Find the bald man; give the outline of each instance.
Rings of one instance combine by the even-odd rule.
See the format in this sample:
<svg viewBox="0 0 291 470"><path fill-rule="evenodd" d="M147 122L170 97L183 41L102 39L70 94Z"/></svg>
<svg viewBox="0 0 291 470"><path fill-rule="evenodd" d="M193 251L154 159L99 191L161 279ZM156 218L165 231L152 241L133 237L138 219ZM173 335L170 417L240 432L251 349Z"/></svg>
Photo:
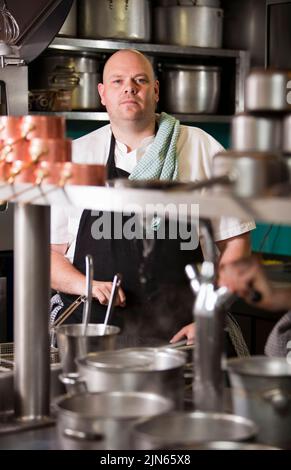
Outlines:
<svg viewBox="0 0 291 470"><path fill-rule="evenodd" d="M78 296L85 293L85 255L91 253L94 259L92 322L103 322L107 304L110 296L114 274L120 271L123 279L116 301L117 307L111 323L131 325L131 332L140 337L151 336L168 339L183 325L191 320L191 295L185 282L184 267L186 263L201 259L201 250L182 252L180 248L180 240L157 240L145 264L143 241L128 239L122 231L122 239L116 237L112 224L109 236L103 237L95 230L113 223L113 214L93 213L73 208L69 211L59 208L53 210L51 240L52 263L51 276L52 288L59 292L62 306L58 304L58 314ZM134 178L146 168L145 179L177 179L184 181L204 180L211 177L212 157L222 149L221 145L201 129L181 125L178 121L164 113L156 115L156 108L159 98L159 83L155 78L151 63L143 54L133 50L120 50L111 56L104 67L103 82L98 84L98 90L103 104L107 110L110 120L109 124L73 142L73 162L103 164L107 166L108 178ZM250 253L248 231L255 227L252 221L241 222L235 219L221 218L215 225L215 238L221 252L221 263L233 261ZM68 322L81 322L82 312L80 308L69 318ZM177 311L175 306L182 301L177 297L180 285L183 296L182 313ZM166 134L172 148L164 149L162 131ZM130 221L130 215L122 215L122 230ZM166 317L160 318L158 305L162 305ZM151 334L154 319L157 331ZM159 144L164 153L156 152Z"/></svg>

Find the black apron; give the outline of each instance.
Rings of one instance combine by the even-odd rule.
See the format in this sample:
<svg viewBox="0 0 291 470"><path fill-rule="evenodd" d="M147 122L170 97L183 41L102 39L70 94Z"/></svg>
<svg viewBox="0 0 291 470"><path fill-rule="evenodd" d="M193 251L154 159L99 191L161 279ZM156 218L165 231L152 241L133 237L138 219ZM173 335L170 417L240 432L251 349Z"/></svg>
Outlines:
<svg viewBox="0 0 291 470"><path fill-rule="evenodd" d="M153 249L144 257L145 251L148 247L147 243L140 239L129 240L123 237L119 239L114 238L114 213L99 212L88 210L84 210L81 217L77 237L73 265L85 275L85 256L91 253L94 263L94 280L111 281L116 273L122 273L122 286L126 296L126 307L116 307L109 324L119 325L123 330L123 338L126 346L150 345L160 341L167 341L183 326L193 321L192 314L193 296L184 272L185 264L201 262L203 258L200 246L195 250L180 250L181 239L158 239L158 232L154 232L156 239L152 241ZM92 237L92 225L105 215L111 219L111 233L109 238L97 240ZM108 178L128 178L129 173L115 167L115 139L112 133L109 155L107 163ZM91 322L99 323L104 321L107 306L102 305L96 300L92 300ZM82 305L68 318L67 323L78 323L82 321ZM77 296L60 293L64 306L59 314L73 302ZM122 214L122 229L133 215ZM165 230L167 236L167 220Z"/></svg>

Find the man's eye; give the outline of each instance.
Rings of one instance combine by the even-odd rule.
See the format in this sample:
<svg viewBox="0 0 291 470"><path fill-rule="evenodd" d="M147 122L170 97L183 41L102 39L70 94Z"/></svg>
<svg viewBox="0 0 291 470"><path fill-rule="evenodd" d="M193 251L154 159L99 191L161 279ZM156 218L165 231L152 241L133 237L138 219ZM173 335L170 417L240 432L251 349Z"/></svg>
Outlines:
<svg viewBox="0 0 291 470"><path fill-rule="evenodd" d="M137 78L136 81L137 83L142 84L148 83L146 82L148 81L144 78Z"/></svg>
<svg viewBox="0 0 291 470"><path fill-rule="evenodd" d="M118 85L119 83L120 85L121 81L120 79L117 79L113 81L113 83Z"/></svg>

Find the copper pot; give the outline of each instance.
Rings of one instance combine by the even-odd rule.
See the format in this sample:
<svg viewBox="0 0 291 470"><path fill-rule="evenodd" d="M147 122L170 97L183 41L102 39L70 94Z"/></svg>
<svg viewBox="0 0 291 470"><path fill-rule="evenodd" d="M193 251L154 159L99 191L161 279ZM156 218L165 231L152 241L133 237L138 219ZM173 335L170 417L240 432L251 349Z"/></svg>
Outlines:
<svg viewBox="0 0 291 470"><path fill-rule="evenodd" d="M28 183L35 184L37 176L36 171L36 167L35 165L31 165L27 162L18 160L12 163L9 171L8 176L6 181L11 184L14 183Z"/></svg>
<svg viewBox="0 0 291 470"><path fill-rule="evenodd" d="M22 131L21 126L22 120L22 116L0 116L0 139L7 140L7 139L11 139L14 141L19 139L22 138Z"/></svg>
<svg viewBox="0 0 291 470"><path fill-rule="evenodd" d="M61 186L66 184L75 185L102 186L105 184L106 174L106 168L104 165L80 164L69 162L61 163L63 162L56 162L54 163L46 161L41 161L38 166L38 175L40 178L43 173L43 179L46 184L57 184Z"/></svg>
<svg viewBox="0 0 291 470"><path fill-rule="evenodd" d="M22 133L30 140L35 138L48 139L60 139L64 138L65 134L65 120L63 117L55 116L46 116L28 115L23 117L21 125Z"/></svg>
<svg viewBox="0 0 291 470"><path fill-rule="evenodd" d="M6 140L4 145L0 152L0 160L3 161L3 160L7 162L8 163L10 163L14 161L21 160L23 161L28 160L29 155L28 150L28 141L21 139L17 141L14 140L10 138Z"/></svg>
<svg viewBox="0 0 291 470"><path fill-rule="evenodd" d="M33 138L29 143L29 149L28 151L29 159L35 162L42 160L50 162L71 162L71 147L72 147L70 139L56 138L51 139L45 138Z"/></svg>

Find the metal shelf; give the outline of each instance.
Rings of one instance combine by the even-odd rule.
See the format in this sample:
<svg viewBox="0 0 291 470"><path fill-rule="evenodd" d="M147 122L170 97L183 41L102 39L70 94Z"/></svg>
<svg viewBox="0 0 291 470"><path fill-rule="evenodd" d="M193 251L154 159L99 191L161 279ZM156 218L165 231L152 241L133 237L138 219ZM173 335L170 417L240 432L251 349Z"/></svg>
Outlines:
<svg viewBox="0 0 291 470"><path fill-rule="evenodd" d="M190 56L236 58L240 58L249 54L245 51L214 48L206 48L187 46L165 45L160 44L144 43L130 42L114 40L104 40L88 39L72 38L56 37L49 46L50 49L56 49L79 52L87 52L96 53L101 52L106 53L116 51L120 49L129 49L133 48L141 52L148 53L152 55L165 56L175 56L179 55Z"/></svg>
<svg viewBox="0 0 291 470"><path fill-rule="evenodd" d="M81 111L73 111L71 112L46 112L45 115L51 115L62 116L69 120L97 121L109 122L109 118L107 112ZM178 119L183 123L195 123L193 122L202 123L206 122L221 123L229 123L232 116L210 115L200 115L192 114L194 115L182 114L175 114L169 113ZM45 113L39 112L31 112L30 114L43 114Z"/></svg>

